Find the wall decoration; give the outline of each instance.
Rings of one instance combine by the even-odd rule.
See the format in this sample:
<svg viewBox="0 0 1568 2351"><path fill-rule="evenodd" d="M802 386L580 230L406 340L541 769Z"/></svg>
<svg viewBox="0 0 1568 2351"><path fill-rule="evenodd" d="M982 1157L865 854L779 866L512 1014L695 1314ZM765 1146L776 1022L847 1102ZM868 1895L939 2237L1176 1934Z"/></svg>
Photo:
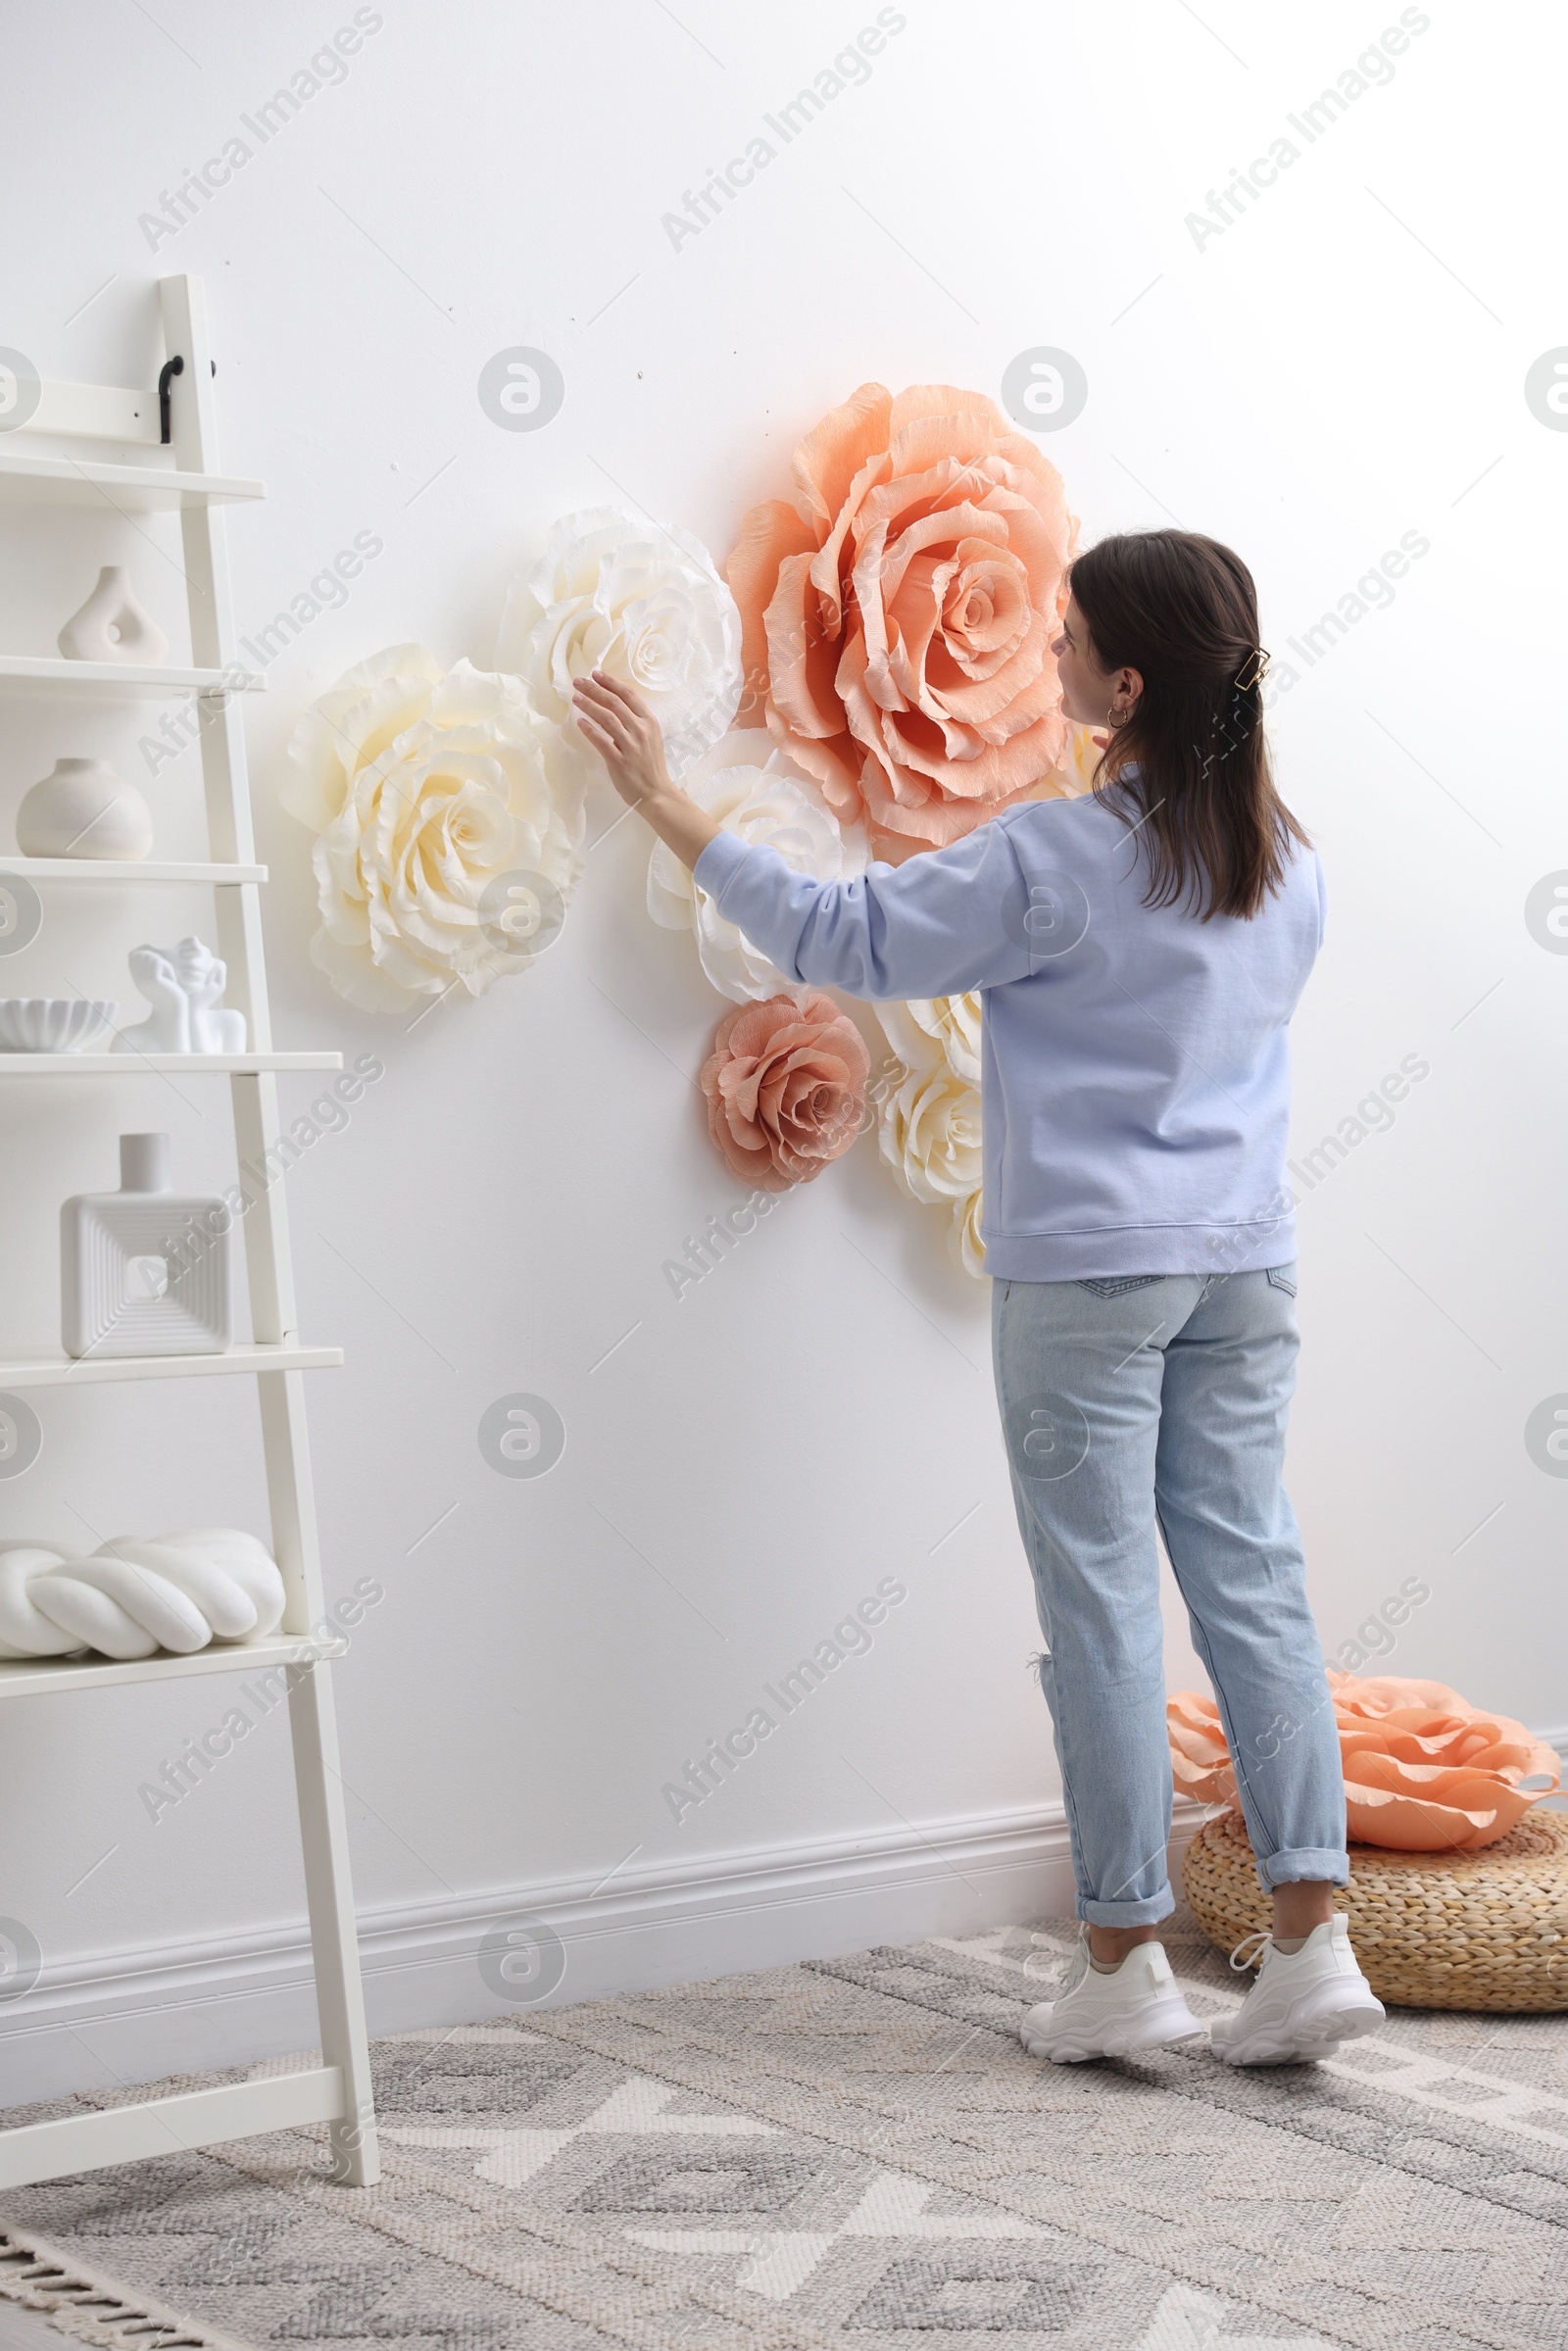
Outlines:
<svg viewBox="0 0 1568 2351"><path fill-rule="evenodd" d="M580 870L584 820L579 793L546 762L552 735L514 677L481 672L463 660L447 674L421 647L391 647L349 670L301 721L290 748L291 771L279 789L284 808L318 834L314 855L320 921L310 952L340 995L366 1009L395 1009L418 995L441 995L458 985L478 997L501 975L526 968L539 951L486 900L486 888L520 878L566 897Z"/></svg>
<svg viewBox="0 0 1568 2351"><path fill-rule="evenodd" d="M749 511L725 568L741 613L746 682L777 743L817 782L841 822L867 816L874 854L891 861L954 840L1034 789L1057 763L1066 738L1052 642L1066 605L1066 573L1078 533L1059 473L987 396L943 385L916 386L896 396L869 382L826 416L793 453L794 502L773 499Z"/></svg>
<svg viewBox="0 0 1568 2351"><path fill-rule="evenodd" d="M118 564L102 567L97 584L84 605L66 622L57 639L60 653L68 659L92 662L159 665L168 654L168 640L132 594L126 570Z"/></svg>
<svg viewBox="0 0 1568 2351"><path fill-rule="evenodd" d="M885 1094L878 1110L879 1153L909 1198L948 1210L952 1248L965 1272L978 1277L984 1274L984 1249L979 1237L981 1198L980 996L972 992L958 997L874 1004L872 1008L905 1076Z"/></svg>
<svg viewBox="0 0 1568 2351"><path fill-rule="evenodd" d="M246 1022L242 1012L219 1004L226 983L226 966L193 934L167 950L144 944L131 951L128 960L131 977L151 1007L148 1019L117 1033L111 1051L118 1053L202 1053L234 1054L246 1051Z"/></svg>
<svg viewBox="0 0 1568 2351"><path fill-rule="evenodd" d="M0 1052L55 1053L88 1052L109 1034L119 1009L117 1002L77 998L59 1000L43 999L0 999Z"/></svg>
<svg viewBox="0 0 1568 2351"><path fill-rule="evenodd" d="M62 757L49 775L31 787L19 806L16 821L18 848L24 856L136 861L146 857L154 840L151 812L140 791L117 775L108 762L98 758Z"/></svg>
<svg viewBox="0 0 1568 2351"><path fill-rule="evenodd" d="M0 1543L0 1658L65 1655L88 1649L121 1660L144 1658L162 1649L188 1655L219 1641L253 1641L274 1632L284 1613L285 1593L280 1572L261 1542L243 1531L204 1527L146 1539L117 1538L84 1558L55 1545L26 1540Z"/></svg>
<svg viewBox="0 0 1568 2351"><path fill-rule="evenodd" d="M715 821L747 842L767 842L797 870L823 881L850 877L864 871L867 851L862 827L842 830L823 803L817 787L800 775L763 730L731 731L682 777L682 787ZM650 859L647 894L649 913L662 927L694 931L703 971L719 993L734 1002L760 1001L790 989L792 983L720 913L710 894L699 888L687 867L661 842L656 842Z"/></svg>
<svg viewBox="0 0 1568 2351"><path fill-rule="evenodd" d="M735 716L741 691L741 624L733 597L703 545L687 532L609 508L569 514L551 526L539 561L514 580L508 597L498 640L497 666L520 678L549 734L551 773L579 788L602 769L579 732L570 700L572 678L598 667L637 687L661 722L670 773L678 778L724 734Z"/></svg>
<svg viewBox="0 0 1568 2351"><path fill-rule="evenodd" d="M1342 1747L1350 1841L1410 1852L1475 1851L1502 1839L1533 1804L1558 1788L1561 1767L1556 1751L1513 1719L1477 1707L1444 1684L1397 1677L1361 1677L1330 1669L1327 1679ZM1176 1791L1238 1809L1234 1777L1216 1705L1207 1695L1189 1691L1172 1696L1166 1707Z"/></svg>
<svg viewBox="0 0 1568 2351"><path fill-rule="evenodd" d="M121 1188L118 1192L74 1197L61 1210L63 1346L73 1358L223 1352L231 1344L231 1212L221 1200L176 1196L170 1190L168 1135L130 1134L120 1138Z"/></svg>
<svg viewBox="0 0 1568 2351"><path fill-rule="evenodd" d="M737 1008L721 1019L701 1074L711 1137L731 1170L751 1188L777 1193L813 1179L856 1141L863 1116L870 1058L857 1026L827 994L804 989Z"/></svg>
<svg viewBox="0 0 1568 2351"><path fill-rule="evenodd" d="M794 454L795 503L768 502L746 514L723 579L696 537L613 508L582 509L553 523L537 561L511 583L491 675L462 661L448 674L418 646L392 647L347 672L296 729L283 804L313 830L319 915L311 955L351 1003L383 1010L463 985L471 996L535 959L539 939L499 912L494 894L517 884L555 900L546 944L582 865L583 792L601 764L577 729L571 680L595 667L635 684L661 721L670 772L728 831L774 846L796 870L837 880L951 843L1012 804L1088 790L1098 751L1088 731L1063 719L1054 653L1078 528L1056 470L985 395L934 384L898 394L867 383L804 439ZM830 998L798 989L730 922L662 843L648 866L647 910L661 926L692 933L705 976L720 995L766 1017L721 1023L703 1076L712 1138L734 1171L770 1190L808 1180L852 1143L863 1112L869 1056ZM880 1155L909 1197L944 1208L958 1265L982 1276L978 998L876 1007L900 1073L876 1094ZM744 686L758 724L730 732Z"/></svg>

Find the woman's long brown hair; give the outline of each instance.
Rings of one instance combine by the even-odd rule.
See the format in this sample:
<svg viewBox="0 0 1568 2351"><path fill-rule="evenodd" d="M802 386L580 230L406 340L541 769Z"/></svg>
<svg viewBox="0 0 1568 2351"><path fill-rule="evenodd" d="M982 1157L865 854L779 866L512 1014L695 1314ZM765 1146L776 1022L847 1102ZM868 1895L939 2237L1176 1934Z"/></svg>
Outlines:
<svg viewBox="0 0 1568 2351"><path fill-rule="evenodd" d="M1076 559L1070 577L1071 593L1090 631L1092 656L1103 671L1131 665L1143 675L1143 690L1126 723L1114 732L1096 769L1095 788L1137 832L1149 868L1148 905L1186 904L1205 921L1217 914L1250 918L1280 886L1296 847L1309 839L1275 789L1263 727L1256 597L1250 570L1232 550L1205 536L1173 529L1109 536Z"/></svg>

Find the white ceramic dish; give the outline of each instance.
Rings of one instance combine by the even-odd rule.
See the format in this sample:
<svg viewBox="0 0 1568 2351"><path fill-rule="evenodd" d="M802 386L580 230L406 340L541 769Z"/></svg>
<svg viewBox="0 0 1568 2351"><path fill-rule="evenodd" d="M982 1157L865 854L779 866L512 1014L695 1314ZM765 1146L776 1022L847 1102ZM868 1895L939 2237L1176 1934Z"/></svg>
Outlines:
<svg viewBox="0 0 1568 2351"><path fill-rule="evenodd" d="M0 1051L12 1053L79 1053L95 1047L112 1029L119 1007L118 1002L75 998L63 1000L43 999L0 999Z"/></svg>

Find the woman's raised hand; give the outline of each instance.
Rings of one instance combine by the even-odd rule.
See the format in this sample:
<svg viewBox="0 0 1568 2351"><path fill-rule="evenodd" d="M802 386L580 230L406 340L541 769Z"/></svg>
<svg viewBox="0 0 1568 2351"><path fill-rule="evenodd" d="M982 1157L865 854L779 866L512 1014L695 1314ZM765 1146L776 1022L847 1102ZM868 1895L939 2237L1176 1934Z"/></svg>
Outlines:
<svg viewBox="0 0 1568 2351"><path fill-rule="evenodd" d="M636 689L596 668L590 675L573 679L573 703L579 728L585 740L602 756L615 790L633 808L673 791L665 761L662 729Z"/></svg>
<svg viewBox="0 0 1568 2351"><path fill-rule="evenodd" d="M660 723L636 690L598 669L573 681L573 708L583 739L602 757L617 794L646 817L654 831L691 868L720 828L669 778Z"/></svg>

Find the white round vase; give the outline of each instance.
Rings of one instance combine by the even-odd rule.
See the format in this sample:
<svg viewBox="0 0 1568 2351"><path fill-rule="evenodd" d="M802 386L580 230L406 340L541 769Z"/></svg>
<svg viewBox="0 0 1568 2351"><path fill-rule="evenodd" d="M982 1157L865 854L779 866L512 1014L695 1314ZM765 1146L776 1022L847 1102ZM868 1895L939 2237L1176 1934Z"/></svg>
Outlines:
<svg viewBox="0 0 1568 2351"><path fill-rule="evenodd" d="M119 776L106 760L93 758L60 758L52 773L30 788L19 808L16 823L18 846L24 856L135 861L146 857L154 840L151 812L141 793Z"/></svg>

